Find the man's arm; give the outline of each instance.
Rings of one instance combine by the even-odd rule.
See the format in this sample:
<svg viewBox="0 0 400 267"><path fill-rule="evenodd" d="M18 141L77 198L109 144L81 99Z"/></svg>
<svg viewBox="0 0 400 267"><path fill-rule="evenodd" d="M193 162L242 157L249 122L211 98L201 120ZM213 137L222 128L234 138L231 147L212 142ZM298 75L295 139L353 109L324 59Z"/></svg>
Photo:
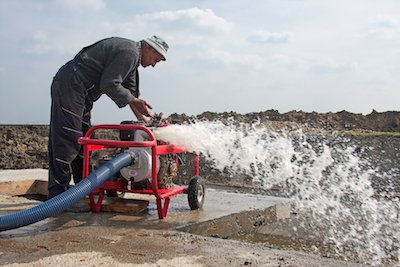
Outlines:
<svg viewBox="0 0 400 267"><path fill-rule="evenodd" d="M121 108L132 102L135 98L130 90L122 85L123 82L127 77L134 70L136 63L137 59L133 54L128 51L120 51L119 53L115 54L111 61L105 67L102 74L100 82L100 90L106 94Z"/></svg>
<svg viewBox="0 0 400 267"><path fill-rule="evenodd" d="M137 98L141 97L140 96L139 83L139 73L137 69L134 69L126 78L122 83L122 86L128 89L132 94L134 96Z"/></svg>
<svg viewBox="0 0 400 267"><path fill-rule="evenodd" d="M152 116L149 111L148 109L152 109L152 108L145 100L137 98L134 98L133 101L130 102L129 105L132 111L135 115L139 121L147 121L145 117L145 116L150 117Z"/></svg>

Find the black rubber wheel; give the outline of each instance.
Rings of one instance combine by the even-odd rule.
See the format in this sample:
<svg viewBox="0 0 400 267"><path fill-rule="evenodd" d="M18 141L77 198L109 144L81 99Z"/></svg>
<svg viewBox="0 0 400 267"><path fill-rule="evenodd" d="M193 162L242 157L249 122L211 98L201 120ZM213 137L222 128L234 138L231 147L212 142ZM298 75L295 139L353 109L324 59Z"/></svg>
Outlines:
<svg viewBox="0 0 400 267"><path fill-rule="evenodd" d="M117 197L117 192L109 190L105 190L105 195L108 197Z"/></svg>
<svg viewBox="0 0 400 267"><path fill-rule="evenodd" d="M187 194L188 192L188 200L191 210L194 210L202 208L204 202L205 196L205 184L200 176L195 176L190 179Z"/></svg>

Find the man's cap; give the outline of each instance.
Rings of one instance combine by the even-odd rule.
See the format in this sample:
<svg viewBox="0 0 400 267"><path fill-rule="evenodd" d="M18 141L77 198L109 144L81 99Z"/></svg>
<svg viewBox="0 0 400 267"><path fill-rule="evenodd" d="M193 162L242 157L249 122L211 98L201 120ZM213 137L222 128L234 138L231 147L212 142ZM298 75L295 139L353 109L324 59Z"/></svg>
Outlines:
<svg viewBox="0 0 400 267"><path fill-rule="evenodd" d="M151 37L144 40L147 43L153 48L161 55L164 57L164 61L166 58L166 54L168 50L169 46L168 45L163 39L155 35Z"/></svg>

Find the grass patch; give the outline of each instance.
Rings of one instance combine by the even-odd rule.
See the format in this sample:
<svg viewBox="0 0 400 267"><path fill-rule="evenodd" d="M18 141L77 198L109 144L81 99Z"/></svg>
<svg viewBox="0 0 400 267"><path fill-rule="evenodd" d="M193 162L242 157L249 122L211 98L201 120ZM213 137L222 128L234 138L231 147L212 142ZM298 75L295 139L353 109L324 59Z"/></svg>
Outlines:
<svg viewBox="0 0 400 267"><path fill-rule="evenodd" d="M400 136L400 132L380 132L361 130L350 130L348 131L338 131L337 133L338 135L347 136Z"/></svg>

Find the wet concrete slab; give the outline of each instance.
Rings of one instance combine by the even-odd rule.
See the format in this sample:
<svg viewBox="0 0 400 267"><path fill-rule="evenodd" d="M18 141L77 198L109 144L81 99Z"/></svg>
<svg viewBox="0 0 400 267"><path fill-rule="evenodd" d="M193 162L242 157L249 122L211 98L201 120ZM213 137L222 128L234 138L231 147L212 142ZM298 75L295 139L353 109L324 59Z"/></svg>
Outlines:
<svg viewBox="0 0 400 267"><path fill-rule="evenodd" d="M288 199L268 196L225 187L207 187L204 206L201 210L190 210L186 193L172 197L167 217L162 220L158 219L154 196L125 194L123 199L140 199L149 201L148 208L138 213L102 212L98 213L86 212L64 212L36 223L16 229L0 232L0 265L8 266L57 265L62 261L69 266L81 265L86 266L96 266L102 264L122 266L239 266L247 265L266 266L357 266L360 265L322 257L297 251L288 251L272 249L260 244L253 244L237 241L236 237L244 234L262 232L268 224L286 219L291 215L291 205ZM0 215L32 207L42 202L21 197L6 195L0 193ZM25 180L32 175L25 171L29 176L20 175L16 182ZM0 177L0 183L13 182L6 179Z"/></svg>
<svg viewBox="0 0 400 267"><path fill-rule="evenodd" d="M12 236L27 235L43 231L49 231L57 229L69 221L78 220L88 225L100 225L112 227L125 226L159 229L176 229L190 225L213 220L248 211L265 211L274 212L275 218L287 218L290 214L290 204L287 199L233 191L225 188L215 187L206 189L206 195L203 209L197 210L190 210L186 194L182 194L172 197L167 217L161 220L158 219L154 196L135 194L125 194L124 199L141 199L149 201L148 208L138 214L131 213L105 212L101 212L97 214L90 212L82 212L78 213L70 212L64 212L29 226L22 227L18 229L1 232L0 237L5 235ZM31 207L41 202L29 200L19 197L2 196L0 199L0 215Z"/></svg>
<svg viewBox="0 0 400 267"><path fill-rule="evenodd" d="M102 225L112 227L118 225L137 227L147 227L163 229L179 229L191 225L214 220L235 214L239 214L248 211L262 212L267 211L276 220L287 218L290 216L290 204L288 199L244 192L239 190L226 187L213 186L206 189L205 201L202 209L198 210L190 210L186 193L173 196L170 203L167 217L162 220L158 219L155 201L155 197L150 195L136 194L125 193L121 198L128 199L135 199L144 200L149 202L148 208L138 214L133 213L103 212L97 214L90 212L77 213L69 212L63 212L57 215L31 225L27 226L21 228L0 233L0 237L5 233L8 235L29 235L30 232L47 231L56 229L70 220L78 219L88 225ZM43 183L47 178L47 170L40 169L29 170L0 170L0 195L24 195L23 190L28 188L27 193L35 194L32 190L38 189L38 194L43 194ZM0 200L0 215L6 213L13 212L31 207L40 203L22 198L2 197ZM32 184L31 188L25 186L28 184ZM11 190L11 192L1 190ZM39 184L41 186L33 186Z"/></svg>

